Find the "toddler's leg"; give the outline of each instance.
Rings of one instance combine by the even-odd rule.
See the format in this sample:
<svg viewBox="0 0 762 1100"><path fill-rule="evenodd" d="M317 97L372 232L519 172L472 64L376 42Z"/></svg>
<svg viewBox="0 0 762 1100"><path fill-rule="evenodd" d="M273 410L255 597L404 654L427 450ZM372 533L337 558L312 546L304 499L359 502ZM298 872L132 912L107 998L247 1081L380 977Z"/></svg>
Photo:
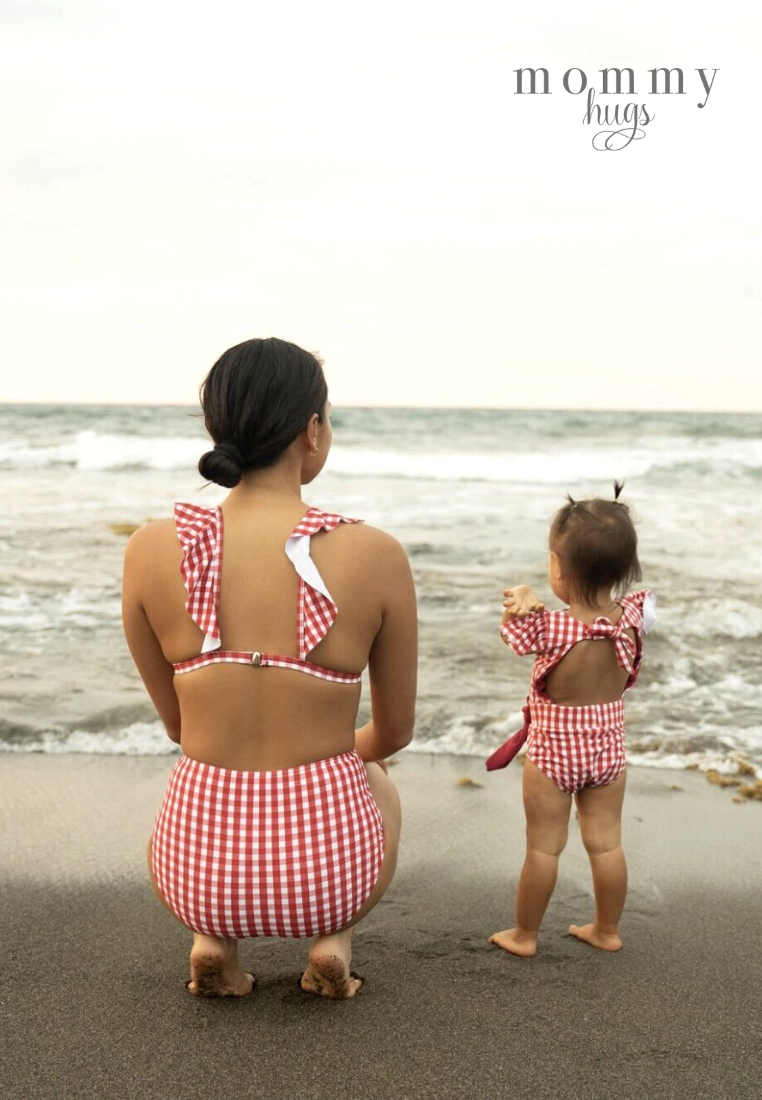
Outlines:
<svg viewBox="0 0 762 1100"><path fill-rule="evenodd" d="M528 759L524 765L523 786L524 805L527 822L527 849L517 894L515 927L494 934L489 941L512 953L523 956L530 956L536 953L538 932L556 882L559 857L566 843L571 802L571 796L561 791Z"/></svg>
<svg viewBox="0 0 762 1100"><path fill-rule="evenodd" d="M603 950L616 951L622 947L618 924L624 907L627 888L627 868L621 844L621 816L627 773L623 773L619 778L606 786L585 788L578 793L577 800L582 839L589 856L592 870L596 910L593 922L583 926L570 925L569 933Z"/></svg>

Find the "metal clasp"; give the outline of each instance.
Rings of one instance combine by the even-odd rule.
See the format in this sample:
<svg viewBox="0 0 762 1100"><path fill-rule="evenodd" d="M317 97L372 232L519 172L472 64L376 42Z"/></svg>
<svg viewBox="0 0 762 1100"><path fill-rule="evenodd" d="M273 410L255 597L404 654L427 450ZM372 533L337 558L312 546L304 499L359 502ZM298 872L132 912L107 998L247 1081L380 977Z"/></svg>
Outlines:
<svg viewBox="0 0 762 1100"><path fill-rule="evenodd" d="M252 653L251 665L256 666L261 666L262 662L262 655L260 651L256 651Z"/></svg>

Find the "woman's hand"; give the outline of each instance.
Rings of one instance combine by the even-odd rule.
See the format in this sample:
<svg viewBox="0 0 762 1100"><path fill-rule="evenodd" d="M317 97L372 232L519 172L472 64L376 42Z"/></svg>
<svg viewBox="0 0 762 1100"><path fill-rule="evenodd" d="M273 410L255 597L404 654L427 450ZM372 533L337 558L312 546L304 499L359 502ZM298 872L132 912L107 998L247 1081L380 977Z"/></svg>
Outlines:
<svg viewBox="0 0 762 1100"><path fill-rule="evenodd" d="M523 617L531 613L544 610L544 605L530 587L525 585L521 585L503 590L503 604L504 610L501 623L506 624L514 619Z"/></svg>

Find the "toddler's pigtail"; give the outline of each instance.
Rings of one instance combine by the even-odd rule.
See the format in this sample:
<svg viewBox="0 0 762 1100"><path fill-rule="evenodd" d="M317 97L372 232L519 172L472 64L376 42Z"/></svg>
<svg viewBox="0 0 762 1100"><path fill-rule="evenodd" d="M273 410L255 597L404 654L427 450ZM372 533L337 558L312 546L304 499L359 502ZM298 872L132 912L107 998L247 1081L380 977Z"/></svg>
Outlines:
<svg viewBox="0 0 762 1100"><path fill-rule="evenodd" d="M624 503L619 501L619 497L624 487L624 481L621 482L615 479L614 486L614 498L615 502L620 503Z"/></svg>

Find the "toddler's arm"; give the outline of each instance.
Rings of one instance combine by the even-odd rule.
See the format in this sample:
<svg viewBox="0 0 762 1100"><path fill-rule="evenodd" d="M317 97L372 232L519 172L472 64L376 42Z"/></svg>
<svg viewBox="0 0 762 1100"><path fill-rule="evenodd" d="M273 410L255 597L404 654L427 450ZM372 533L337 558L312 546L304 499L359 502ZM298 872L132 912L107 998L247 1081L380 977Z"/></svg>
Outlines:
<svg viewBox="0 0 762 1100"><path fill-rule="evenodd" d="M524 617L534 612L544 610L544 605L530 587L524 584L503 590L503 604L504 610L501 622L504 626L516 619Z"/></svg>

